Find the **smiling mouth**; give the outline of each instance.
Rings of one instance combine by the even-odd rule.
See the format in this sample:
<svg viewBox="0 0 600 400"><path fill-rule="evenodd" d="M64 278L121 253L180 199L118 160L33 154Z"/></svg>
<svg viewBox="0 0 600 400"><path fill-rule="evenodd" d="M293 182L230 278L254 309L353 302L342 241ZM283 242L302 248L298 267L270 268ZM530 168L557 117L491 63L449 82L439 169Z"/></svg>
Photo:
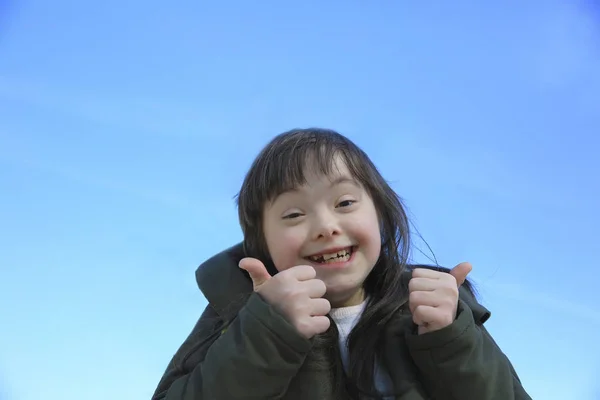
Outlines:
<svg viewBox="0 0 600 400"><path fill-rule="evenodd" d="M350 247L346 248L333 253L326 253L310 256L306 258L311 261L323 264L329 264L336 263L345 262L349 261L355 249L354 245Z"/></svg>

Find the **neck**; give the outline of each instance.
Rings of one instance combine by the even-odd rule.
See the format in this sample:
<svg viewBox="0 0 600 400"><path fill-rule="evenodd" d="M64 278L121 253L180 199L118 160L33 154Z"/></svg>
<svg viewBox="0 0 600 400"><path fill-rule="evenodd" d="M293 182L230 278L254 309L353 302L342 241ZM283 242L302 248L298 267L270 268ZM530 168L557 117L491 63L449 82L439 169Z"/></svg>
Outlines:
<svg viewBox="0 0 600 400"><path fill-rule="evenodd" d="M364 302L365 298L365 293L363 288L361 288L356 291L350 294L346 294L342 296L329 297L328 299L330 302L332 308L339 308L353 306L358 305Z"/></svg>

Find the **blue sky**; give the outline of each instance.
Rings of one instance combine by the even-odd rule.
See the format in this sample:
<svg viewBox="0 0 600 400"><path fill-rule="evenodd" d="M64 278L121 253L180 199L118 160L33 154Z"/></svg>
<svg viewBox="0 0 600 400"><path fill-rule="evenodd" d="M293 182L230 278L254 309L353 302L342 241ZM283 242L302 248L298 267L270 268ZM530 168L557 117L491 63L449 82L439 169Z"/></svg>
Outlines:
<svg viewBox="0 0 600 400"><path fill-rule="evenodd" d="M170 357L188 334L206 304L195 284L194 271L198 263L241 239L233 198L254 156L273 135L294 127L322 126L338 130L362 145L407 204L414 223L441 263L450 266L464 260L471 261L482 302L493 311L489 329L513 362L533 399L597 399L600 369L598 241L599 149L600 113L600 9L591 2L568 1L436 2L421 6L398 1L262 2L130 2L0 1L0 319L0 396L13 400L149 399ZM426 251L424 242L415 237L415 246ZM415 249L415 259L426 259Z"/></svg>

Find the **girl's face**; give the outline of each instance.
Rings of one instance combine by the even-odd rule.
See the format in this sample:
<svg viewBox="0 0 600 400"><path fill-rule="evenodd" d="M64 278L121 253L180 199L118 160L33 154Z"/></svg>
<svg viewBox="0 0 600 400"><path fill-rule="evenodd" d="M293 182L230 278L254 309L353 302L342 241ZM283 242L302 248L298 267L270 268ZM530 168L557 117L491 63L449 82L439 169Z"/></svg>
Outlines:
<svg viewBox="0 0 600 400"><path fill-rule="evenodd" d="M364 300L363 283L377 261L381 250L381 237L377 213L373 201L360 184L353 179L344 163L338 160L332 174L327 176L306 172L307 184L294 190L282 194L265 207L263 226L267 247L276 268L280 271L299 265L310 265L315 268L318 278L326 284L327 292L325 296L331 303L333 308L358 304Z"/></svg>

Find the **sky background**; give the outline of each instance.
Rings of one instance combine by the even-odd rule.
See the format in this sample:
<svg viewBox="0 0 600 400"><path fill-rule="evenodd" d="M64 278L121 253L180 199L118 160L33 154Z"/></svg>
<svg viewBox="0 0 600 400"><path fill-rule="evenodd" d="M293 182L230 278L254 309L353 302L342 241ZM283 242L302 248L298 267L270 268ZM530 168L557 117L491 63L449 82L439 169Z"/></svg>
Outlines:
<svg viewBox="0 0 600 400"><path fill-rule="evenodd" d="M600 3L579 1L431 2L375 1L213 2L103 1L0 1L0 394L3 400L149 400L169 360L190 331L206 304L195 283L194 270L207 258L242 239L233 199L254 156L276 134L292 128L317 126L337 129L364 148L407 204L414 226L433 250L439 262L450 267L464 260L472 261L482 303L493 311L487 326L512 361L534 400L600 399L599 280L598 266L600 170ZM426 244L415 235L415 247L428 254ZM415 250L415 260L427 260Z"/></svg>

